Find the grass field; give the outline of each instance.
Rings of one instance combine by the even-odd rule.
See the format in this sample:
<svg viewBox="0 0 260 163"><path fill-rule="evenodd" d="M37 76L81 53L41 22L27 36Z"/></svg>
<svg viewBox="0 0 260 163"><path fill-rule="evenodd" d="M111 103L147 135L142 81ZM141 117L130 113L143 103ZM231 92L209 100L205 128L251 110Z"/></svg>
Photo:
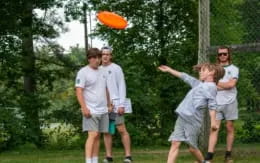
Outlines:
<svg viewBox="0 0 260 163"><path fill-rule="evenodd" d="M0 162L3 163L84 163L84 156L83 158L84 151L82 150L40 150L18 149L20 150L4 152L0 154ZM133 157L135 163L165 163L167 158L168 148L164 147L154 148L139 148L141 147L133 149ZM234 148L233 156L235 160L234 163L260 163L260 144L252 144L250 145L235 145L235 150ZM180 152L178 159L178 163L193 163L193 158L183 146ZM223 145L217 148L216 156L214 163L222 163L225 150ZM123 158L123 154L122 149L115 149L114 154L115 163L121 163ZM99 157L103 160L104 153L102 150Z"/></svg>

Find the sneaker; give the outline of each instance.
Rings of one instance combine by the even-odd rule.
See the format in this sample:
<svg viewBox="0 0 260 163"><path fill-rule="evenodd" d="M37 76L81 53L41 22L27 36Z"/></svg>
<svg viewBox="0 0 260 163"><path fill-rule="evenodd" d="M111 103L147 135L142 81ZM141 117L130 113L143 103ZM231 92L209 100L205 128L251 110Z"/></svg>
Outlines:
<svg viewBox="0 0 260 163"><path fill-rule="evenodd" d="M207 160L203 160L202 162L198 161L193 162L195 163L213 163L211 161Z"/></svg>
<svg viewBox="0 0 260 163"><path fill-rule="evenodd" d="M103 161L103 163L113 163L113 158L111 157L106 157Z"/></svg>
<svg viewBox="0 0 260 163"><path fill-rule="evenodd" d="M132 163L132 159L128 157L126 157L123 162L124 163Z"/></svg>
<svg viewBox="0 0 260 163"><path fill-rule="evenodd" d="M203 160L205 161L202 161L202 163L212 163L212 161L207 160Z"/></svg>
<svg viewBox="0 0 260 163"><path fill-rule="evenodd" d="M225 157L225 163L233 163L234 162L232 158L231 157L227 157L226 159Z"/></svg>

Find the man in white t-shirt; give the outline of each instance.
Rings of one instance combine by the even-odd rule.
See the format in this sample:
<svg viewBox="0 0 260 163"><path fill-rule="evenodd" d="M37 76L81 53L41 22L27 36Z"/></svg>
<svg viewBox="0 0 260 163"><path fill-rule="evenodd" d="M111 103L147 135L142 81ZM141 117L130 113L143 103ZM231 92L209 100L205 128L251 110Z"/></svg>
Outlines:
<svg viewBox="0 0 260 163"><path fill-rule="evenodd" d="M85 148L85 153L86 163L98 163L99 143L100 133L104 133L108 132L108 126L109 122L108 115L108 98L109 100L108 93L106 87L106 77L102 70L99 66L101 61L101 52L96 48L90 48L87 53L88 65L80 69L77 74L75 86L76 88L76 94L78 101L80 105L83 116L83 120L82 125L83 131L88 131L88 137L86 141Z"/></svg>
<svg viewBox="0 0 260 163"><path fill-rule="evenodd" d="M231 53L229 48L223 46L218 49L218 53L217 60L219 64L223 66L225 70L225 74L223 78L219 81L218 85L218 90L216 98L217 104L218 105L216 118L217 120L217 125L220 126L221 122L221 120L226 120L227 140L226 152L225 157L225 163L229 163L233 162L231 155L232 148L234 140L234 120L238 120L238 112L237 95L237 91L236 86L239 75L239 70L236 66L231 63ZM214 159L213 158L214 152L219 130L215 131L211 131L210 135L209 142L208 152L206 156L206 160L209 162Z"/></svg>
<svg viewBox="0 0 260 163"><path fill-rule="evenodd" d="M131 144L130 141L130 137L126 128L124 121L124 116L125 108L124 104L126 99L126 88L124 76L123 72L120 66L114 63L112 63L112 49L109 47L103 47L101 51L102 53L102 68L105 72L107 77L107 86L109 93L111 102L114 106L114 108L113 112L116 113L115 117L115 121L116 127L121 136L121 138L124 148L125 152L125 156L124 163L131 163L132 161L130 148ZM112 153L112 135L108 133L104 133L104 141L106 149L106 158L104 159L104 163L111 162L113 162Z"/></svg>

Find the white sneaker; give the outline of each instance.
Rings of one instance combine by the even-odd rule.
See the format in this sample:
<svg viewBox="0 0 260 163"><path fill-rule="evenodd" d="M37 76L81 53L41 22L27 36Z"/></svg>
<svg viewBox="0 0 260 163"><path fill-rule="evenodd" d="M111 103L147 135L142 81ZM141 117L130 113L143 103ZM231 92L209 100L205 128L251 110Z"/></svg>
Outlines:
<svg viewBox="0 0 260 163"><path fill-rule="evenodd" d="M132 160L128 158L125 158L124 161L124 163L132 163Z"/></svg>

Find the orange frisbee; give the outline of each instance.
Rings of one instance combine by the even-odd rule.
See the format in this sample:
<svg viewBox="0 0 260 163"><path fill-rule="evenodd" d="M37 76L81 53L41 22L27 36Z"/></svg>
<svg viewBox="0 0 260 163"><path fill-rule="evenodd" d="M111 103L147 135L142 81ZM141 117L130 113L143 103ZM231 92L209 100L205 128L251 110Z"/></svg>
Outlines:
<svg viewBox="0 0 260 163"><path fill-rule="evenodd" d="M127 26L127 21L121 16L115 13L106 11L101 11L103 12L99 12L97 15L98 20L105 25L112 28L119 29L125 29Z"/></svg>

